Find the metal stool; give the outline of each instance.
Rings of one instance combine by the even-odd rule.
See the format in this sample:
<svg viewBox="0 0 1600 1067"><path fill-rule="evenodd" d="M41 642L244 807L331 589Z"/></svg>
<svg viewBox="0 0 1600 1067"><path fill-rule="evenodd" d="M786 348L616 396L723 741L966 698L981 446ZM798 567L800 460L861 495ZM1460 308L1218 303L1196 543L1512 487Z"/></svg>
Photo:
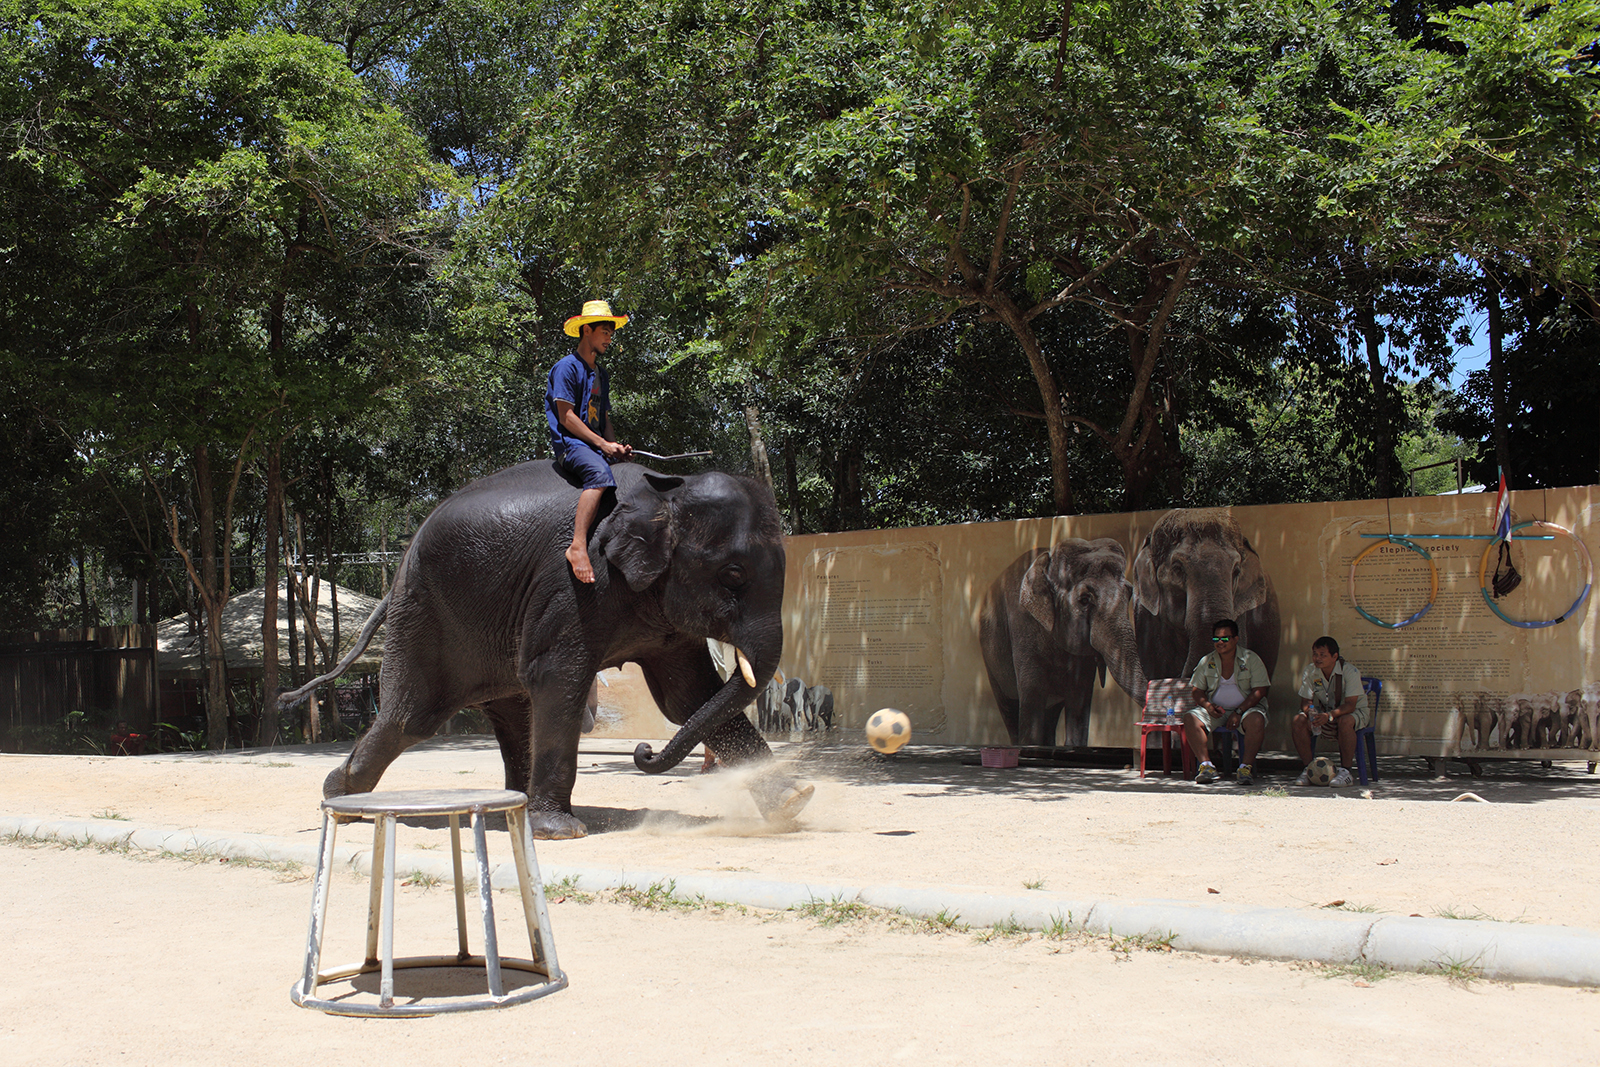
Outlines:
<svg viewBox="0 0 1600 1067"><path fill-rule="evenodd" d="M414 790L347 795L322 801L324 816L303 975L290 991L294 1003L343 1016L416 1016L504 1007L529 1001L567 987L568 978L558 967L548 913L526 815L527 798L523 793L509 790ZM449 817L459 949L455 955L393 958L393 924L395 877L395 819L399 816L441 816ZM338 824L367 817L375 820L365 962L322 972L319 967ZM529 936L531 959L503 958L498 951L486 841L485 818L491 812L505 813ZM394 968L484 968L488 995L438 1004L394 1004ZM476 854L478 894L484 929L484 953L478 957L469 954L460 837L460 815L470 814ZM315 996L319 985L377 971L381 973L378 1004L326 1000ZM546 980L508 995L504 992L503 968L539 974Z"/></svg>

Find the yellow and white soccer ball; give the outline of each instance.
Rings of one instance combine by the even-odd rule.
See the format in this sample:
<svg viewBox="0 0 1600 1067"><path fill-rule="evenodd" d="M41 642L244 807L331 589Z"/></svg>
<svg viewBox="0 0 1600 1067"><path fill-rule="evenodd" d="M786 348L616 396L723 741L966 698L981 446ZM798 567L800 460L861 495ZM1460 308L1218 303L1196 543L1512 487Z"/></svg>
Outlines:
<svg viewBox="0 0 1600 1067"><path fill-rule="evenodd" d="M1313 785L1326 786L1331 783L1336 773L1332 761L1326 757L1315 757L1309 765L1309 780Z"/></svg>
<svg viewBox="0 0 1600 1067"><path fill-rule="evenodd" d="M891 708L884 708L875 712L868 718L865 728L866 739L873 749L881 753L888 754L895 752L910 740L912 731L910 718L904 712Z"/></svg>

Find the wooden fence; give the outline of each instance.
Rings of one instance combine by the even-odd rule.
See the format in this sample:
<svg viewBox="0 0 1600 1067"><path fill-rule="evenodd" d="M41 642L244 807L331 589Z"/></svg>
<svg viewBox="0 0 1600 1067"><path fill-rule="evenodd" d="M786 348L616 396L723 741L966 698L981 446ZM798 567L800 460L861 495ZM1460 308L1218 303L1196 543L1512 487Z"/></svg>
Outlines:
<svg viewBox="0 0 1600 1067"><path fill-rule="evenodd" d="M126 720L133 730L148 733L155 721L157 705L156 634L153 626L123 626L0 634L0 734L18 727L54 725L73 711L101 711Z"/></svg>

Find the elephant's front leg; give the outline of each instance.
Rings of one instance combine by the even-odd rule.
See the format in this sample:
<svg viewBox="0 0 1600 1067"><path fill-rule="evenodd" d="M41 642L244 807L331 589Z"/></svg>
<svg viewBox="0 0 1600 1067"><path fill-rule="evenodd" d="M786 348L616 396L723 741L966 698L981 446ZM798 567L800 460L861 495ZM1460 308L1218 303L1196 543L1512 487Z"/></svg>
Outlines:
<svg viewBox="0 0 1600 1067"><path fill-rule="evenodd" d="M1063 711L1061 687L1056 679L1045 676L1037 670L1019 678L1019 727L1017 737L1018 745L1032 747L1055 747L1057 742L1057 726Z"/></svg>
<svg viewBox="0 0 1600 1067"><path fill-rule="evenodd" d="M587 836L587 827L572 813L571 798L577 775L577 756L586 696L595 671L586 663L538 678L528 687L531 700L528 774L526 786L530 830L536 839L567 839Z"/></svg>

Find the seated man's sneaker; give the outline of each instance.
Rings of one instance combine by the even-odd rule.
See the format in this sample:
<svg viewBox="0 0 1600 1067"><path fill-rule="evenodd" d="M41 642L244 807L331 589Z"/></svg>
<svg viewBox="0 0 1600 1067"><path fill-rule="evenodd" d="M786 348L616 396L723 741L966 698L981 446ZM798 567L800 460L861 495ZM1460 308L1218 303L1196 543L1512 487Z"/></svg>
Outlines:
<svg viewBox="0 0 1600 1067"><path fill-rule="evenodd" d="M1333 787L1347 787L1354 784L1354 779L1351 772L1348 768L1340 767L1329 785Z"/></svg>
<svg viewBox="0 0 1600 1067"><path fill-rule="evenodd" d="M1236 783L1242 786L1250 786L1252 783L1252 765L1248 764L1240 764L1236 773Z"/></svg>
<svg viewBox="0 0 1600 1067"><path fill-rule="evenodd" d="M1201 764L1195 780L1197 784L1209 784L1217 781L1219 776L1217 770L1211 762L1206 762Z"/></svg>
<svg viewBox="0 0 1600 1067"><path fill-rule="evenodd" d="M1308 787L1311 785L1310 776L1310 769L1308 765L1302 771L1292 785L1300 787Z"/></svg>

